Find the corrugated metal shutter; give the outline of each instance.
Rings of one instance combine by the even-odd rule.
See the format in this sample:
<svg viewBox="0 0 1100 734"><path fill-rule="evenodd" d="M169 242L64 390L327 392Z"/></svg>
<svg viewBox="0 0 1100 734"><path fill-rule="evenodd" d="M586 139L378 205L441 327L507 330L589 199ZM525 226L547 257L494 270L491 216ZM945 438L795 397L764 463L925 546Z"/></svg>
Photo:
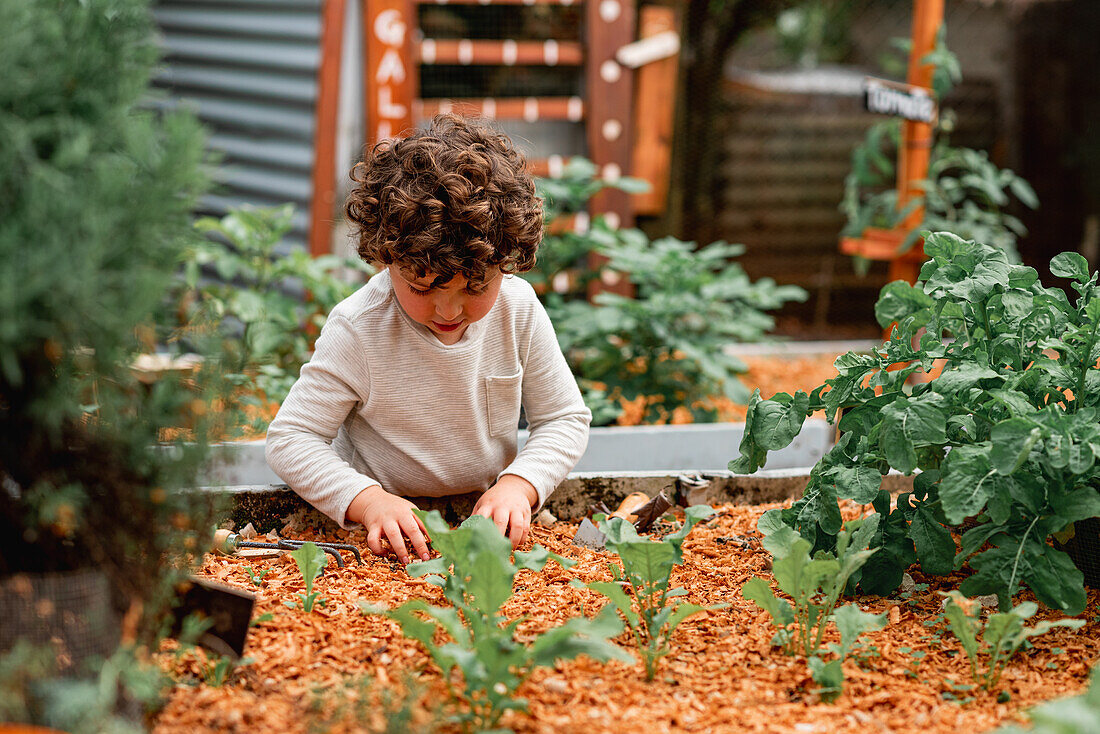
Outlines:
<svg viewBox="0 0 1100 734"><path fill-rule="evenodd" d="M271 206L290 202L296 205L294 227L283 247L306 247L312 190L313 146L320 48L322 0L159 0L152 9L163 36L165 58L154 84L168 93L170 104L186 103L193 107L210 132L209 145L223 157L217 172L218 188L202 202L206 214L219 215L240 204Z"/></svg>

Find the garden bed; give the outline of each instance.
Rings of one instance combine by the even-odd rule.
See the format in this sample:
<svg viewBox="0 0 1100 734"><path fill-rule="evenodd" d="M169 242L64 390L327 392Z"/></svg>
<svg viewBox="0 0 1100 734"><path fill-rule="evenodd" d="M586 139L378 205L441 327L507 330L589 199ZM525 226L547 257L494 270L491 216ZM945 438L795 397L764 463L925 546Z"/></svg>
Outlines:
<svg viewBox="0 0 1100 734"><path fill-rule="evenodd" d="M656 680L647 684L641 663L595 663L585 657L536 671L518 692L530 702L530 714L509 713L503 723L518 732L707 731L792 732L876 731L923 732L986 731L1040 701L1079 692L1085 685L1090 665L1100 656L1100 595L1090 590L1085 627L1075 631L1055 628L1009 661L997 693L973 687L967 658L941 619L941 591L957 588L961 574L935 578L914 573L915 589L888 597L862 597L857 600L865 610L888 613L887 628L867 634L864 654L844 664L845 691L834 704L822 703L803 659L787 657L769 646L774 630L768 615L740 595L741 584L758 575L770 581L770 556L761 546L756 524L761 512L777 504L747 505L716 503L717 515L693 530L684 544L684 563L673 572L672 584L686 588L689 602L730 605L686 620L674 634L671 654L662 660ZM153 728L161 734L224 731L357 731L383 723L379 699L384 693L400 696L410 681L420 690L414 705L422 721L430 707L446 700L445 684L420 645L404 637L394 621L360 613L360 601L394 607L414 597L443 604L440 589L407 575L399 563L367 555L364 565L327 569L314 588L328 604L312 614L283 605L303 590L302 577L289 557L261 560L207 555L199 574L258 594L246 655L252 659L219 688L197 683L202 661L192 652L178 657L166 646L160 663L180 679ZM523 641L576 615L592 615L607 601L594 591L570 586L570 581L610 580L608 565L615 555L573 546L576 522L532 528L533 541L578 563L567 571L552 563L540 572L521 571L503 613L510 618L524 617L517 635ZM365 549L363 533L305 527L301 514L284 531L291 538L349 541ZM257 589L248 571L268 572ZM1062 616L1044 609L1031 621ZM861 508L846 502L845 516L854 517ZM627 633L615 640L631 651Z"/></svg>

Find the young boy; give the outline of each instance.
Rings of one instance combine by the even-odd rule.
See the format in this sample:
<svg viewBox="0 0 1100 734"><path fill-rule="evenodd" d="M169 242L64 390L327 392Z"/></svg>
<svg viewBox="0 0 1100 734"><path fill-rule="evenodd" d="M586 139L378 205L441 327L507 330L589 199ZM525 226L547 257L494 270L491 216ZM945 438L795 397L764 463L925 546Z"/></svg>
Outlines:
<svg viewBox="0 0 1100 734"><path fill-rule="evenodd" d="M345 528L365 526L369 550L381 556L383 537L403 564L410 560L406 540L419 558L428 559L426 533L407 498L481 492L473 513L491 518L516 548L527 536L531 516L578 461L586 446L591 417L557 343L551 323L529 284L514 275L532 268L542 232L542 210L525 162L506 136L480 124L443 114L408 139L382 142L351 173L357 184L345 209L357 235L359 256L382 269L366 285L334 308L316 343L315 351L269 428L266 455L271 468L305 499ZM516 454L521 403L531 432L524 449Z"/></svg>

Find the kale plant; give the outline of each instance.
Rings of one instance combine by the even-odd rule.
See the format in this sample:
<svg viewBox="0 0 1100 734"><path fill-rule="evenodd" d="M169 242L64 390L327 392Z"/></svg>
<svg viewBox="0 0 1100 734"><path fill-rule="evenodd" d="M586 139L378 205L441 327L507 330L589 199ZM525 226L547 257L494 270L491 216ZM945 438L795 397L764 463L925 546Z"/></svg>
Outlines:
<svg viewBox="0 0 1100 734"><path fill-rule="evenodd" d="M629 656L607 640L623 630L611 606L606 606L593 618L577 617L539 635L529 646L515 641L515 632L523 618L508 621L499 610L511 596L514 576L521 569L539 570L551 559L566 568L574 563L537 545L529 552L515 552L513 563L510 543L487 517L471 516L456 529L450 529L438 512L414 511L429 532L433 548L441 554L438 558L408 565L410 575L428 575L428 581L440 587L452 607L434 607L417 598L383 614L399 622L405 635L420 642L441 671L453 699L467 708L457 719L476 730L493 729L508 710L526 710L526 700L513 698L515 691L535 669L584 654L601 661L611 659L630 660ZM436 632L442 630L450 637L450 642L436 643ZM461 689L454 684L451 673L457 668L461 673ZM363 605L364 613L379 613L372 607Z"/></svg>
<svg viewBox="0 0 1100 734"><path fill-rule="evenodd" d="M960 642L969 660L972 677L988 691L997 685L1006 663L1029 638L1044 634L1054 628L1063 627L1078 629L1086 623L1082 620L1070 619L1040 622L1033 627L1025 627L1024 622L1032 617L1038 609L1034 602L1024 602L1007 612L992 614L983 626L980 614L980 605L954 590L942 595L946 596L945 616L952 632ZM979 655L984 654L988 656L984 670L979 669Z"/></svg>
<svg viewBox="0 0 1100 734"><path fill-rule="evenodd" d="M770 614L778 630L772 642L787 653L805 655L814 680L821 686L819 693L825 701L835 700L843 690L843 662L853 650L861 633L884 627L886 615L863 612L856 604L835 607L849 580L877 551L866 548L878 528L878 515L873 516L852 522L838 534L835 555L819 550L811 559L810 552L811 544L788 526L777 522L774 515L761 522L765 548L774 555L773 573L779 587L791 600L777 598L767 582L758 576L742 585L742 595ZM823 646L824 636L830 621L840 633L840 642ZM826 661L826 653L834 655L833 659Z"/></svg>
<svg viewBox="0 0 1100 734"><path fill-rule="evenodd" d="M943 232L927 235L925 249L929 257L915 286L899 281L883 287L875 312L883 327L897 321L889 341L867 354L849 352L835 361L839 374L810 393L780 394L766 401L755 393L749 406L740 457L729 463L732 471L749 474L765 464L767 453L790 444L807 416L820 409L842 432L837 444L815 465L803 497L789 508L765 513L794 528L818 550L834 551L841 524L838 498L872 504L882 518L870 545L880 551L853 577L867 593L886 594L898 586L905 568L918 560L925 574L945 574L968 563L974 572L960 587L966 596L996 593L1005 612L1022 584L1028 586L1043 603L1075 615L1085 608L1083 576L1067 555L1047 542L1074 522L1100 514L1100 288L1082 255L1062 253L1050 262L1053 274L1072 280L1073 300L1062 289L1042 287L1035 269L1012 263L1005 251ZM895 504L879 484L889 469L919 476ZM921 372L930 380L910 386L908 377ZM963 533L958 554L951 531Z"/></svg>
<svg viewBox="0 0 1100 734"><path fill-rule="evenodd" d="M673 599L688 593L682 588L670 588L670 575L674 566L682 562L682 543L695 523L714 514L713 508L703 505L687 507L684 523L678 531L656 542L639 537L633 525L622 518L598 519L600 530L606 535L606 547L618 555L623 567L621 572L617 564L609 564L613 577L612 582L591 582L586 586L609 598L625 619L634 635L639 652L645 665L647 680L655 678L658 661L670 652L671 635L683 620L709 608L690 603L668 603ZM623 586L624 582L629 585L631 592L629 597Z"/></svg>

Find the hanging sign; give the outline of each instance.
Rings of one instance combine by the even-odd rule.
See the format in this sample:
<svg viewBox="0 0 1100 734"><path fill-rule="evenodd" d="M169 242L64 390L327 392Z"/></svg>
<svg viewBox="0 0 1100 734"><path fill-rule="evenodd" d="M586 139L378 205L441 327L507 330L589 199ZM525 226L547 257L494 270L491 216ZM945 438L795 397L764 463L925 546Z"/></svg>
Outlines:
<svg viewBox="0 0 1100 734"><path fill-rule="evenodd" d="M864 80L864 108L872 113L890 115L912 121L931 124L935 121L938 113L938 106L930 90L922 87L869 77Z"/></svg>
<svg viewBox="0 0 1100 734"><path fill-rule="evenodd" d="M367 16L364 26L367 62L366 75L366 105L367 137L370 144L399 135L413 127L412 113L416 70L412 60L413 7L407 0L366 0Z"/></svg>

